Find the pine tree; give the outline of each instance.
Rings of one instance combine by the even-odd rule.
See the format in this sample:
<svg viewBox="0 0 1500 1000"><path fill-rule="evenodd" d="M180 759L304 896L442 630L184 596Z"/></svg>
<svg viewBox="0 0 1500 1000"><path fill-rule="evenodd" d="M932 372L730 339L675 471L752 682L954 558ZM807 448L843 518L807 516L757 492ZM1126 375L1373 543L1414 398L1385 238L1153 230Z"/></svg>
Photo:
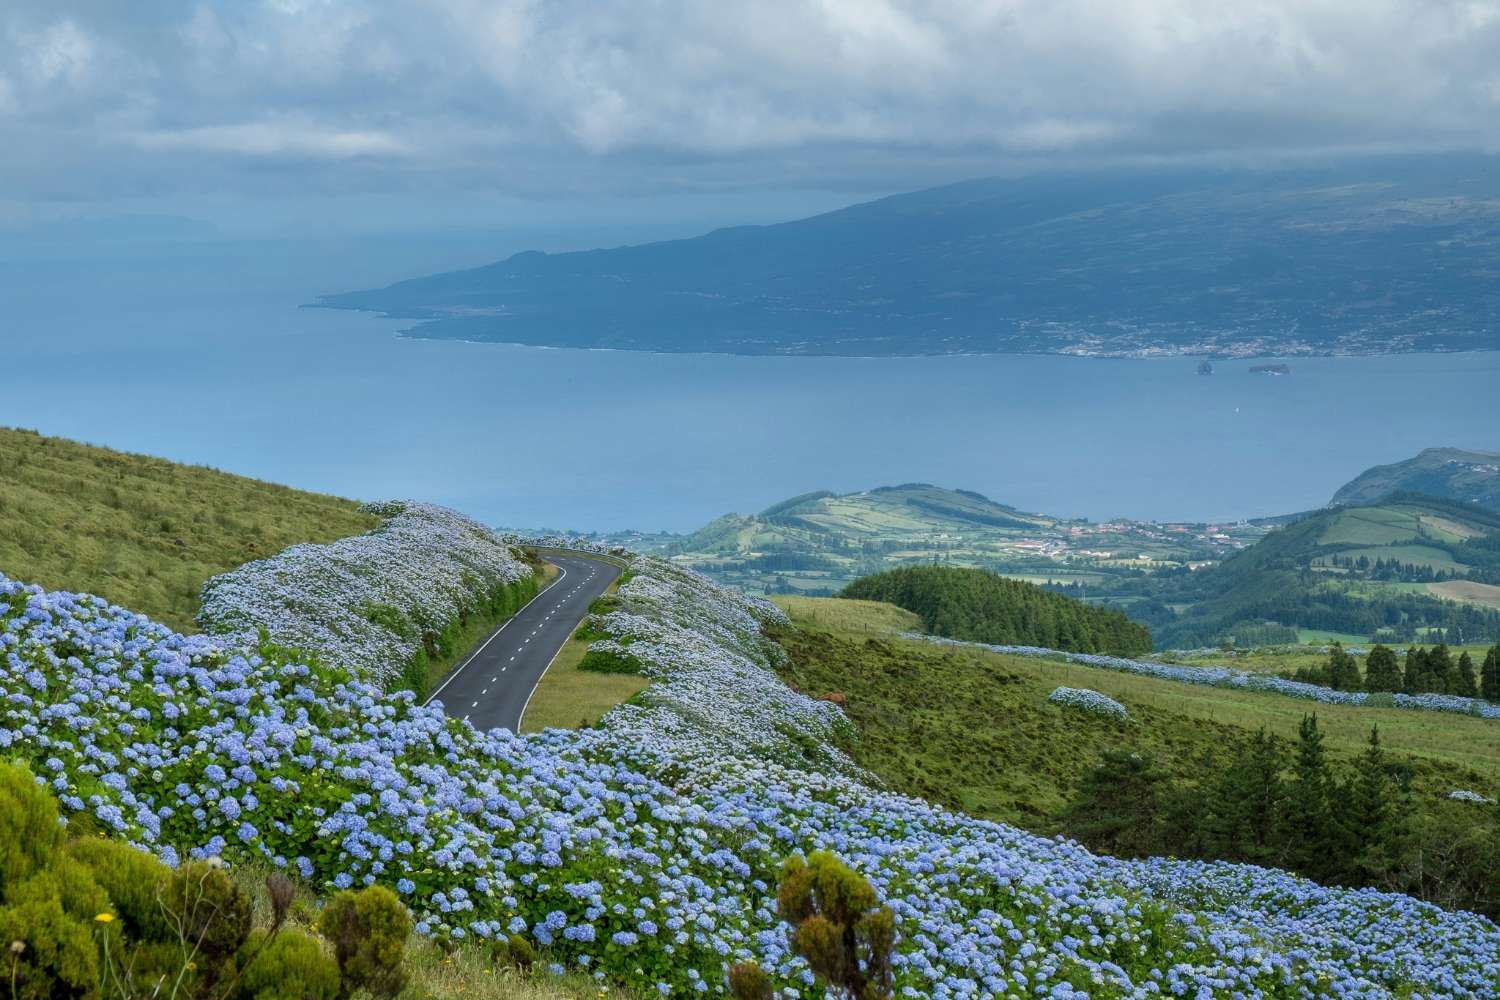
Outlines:
<svg viewBox="0 0 1500 1000"><path fill-rule="evenodd" d="M1150 756L1118 749L1106 749L1102 762L1084 774L1077 797L1064 814L1068 832L1093 849L1118 857L1139 857L1158 852L1158 815L1161 790L1167 776L1156 765Z"/></svg>
<svg viewBox="0 0 1500 1000"><path fill-rule="evenodd" d="M1387 769L1377 726L1372 726L1367 748L1358 758L1354 775L1345 785L1338 818L1346 841L1352 848L1341 873L1351 881L1367 883L1379 877L1394 861L1391 821L1395 790Z"/></svg>
<svg viewBox="0 0 1500 1000"><path fill-rule="evenodd" d="M1401 667L1393 651L1382 644L1378 644L1370 650L1366 663L1365 688L1372 692L1394 692L1402 689Z"/></svg>
<svg viewBox="0 0 1500 1000"><path fill-rule="evenodd" d="M1453 693L1455 685L1455 677L1450 652L1446 644L1441 644L1427 654L1427 672L1431 679L1427 689L1439 693Z"/></svg>
<svg viewBox="0 0 1500 1000"><path fill-rule="evenodd" d="M1418 693L1424 689L1427 661L1425 651L1413 646L1408 648L1405 659L1402 689L1405 693L1412 694Z"/></svg>
<svg viewBox="0 0 1500 1000"><path fill-rule="evenodd" d="M1292 868L1315 879L1326 879L1338 861L1330 799L1331 782L1321 733L1315 713L1302 718L1293 764L1293 776L1288 786L1285 816L1287 859Z"/></svg>
<svg viewBox="0 0 1500 1000"><path fill-rule="evenodd" d="M1342 691L1358 690L1361 686L1358 668L1354 658L1344 650L1340 643L1336 642L1331 647L1326 668L1329 686Z"/></svg>
<svg viewBox="0 0 1500 1000"><path fill-rule="evenodd" d="M1482 697L1490 701L1500 702L1500 643L1488 651L1482 669Z"/></svg>
<svg viewBox="0 0 1500 1000"><path fill-rule="evenodd" d="M1458 660L1454 686L1454 693L1466 697L1473 698L1478 697L1479 691L1473 661L1466 649L1461 654Z"/></svg>
<svg viewBox="0 0 1500 1000"><path fill-rule="evenodd" d="M1279 738L1262 728L1239 752L1234 762L1210 789L1208 799L1205 846L1211 856L1263 864L1274 862L1280 838L1286 788L1282 776L1286 763L1286 753Z"/></svg>

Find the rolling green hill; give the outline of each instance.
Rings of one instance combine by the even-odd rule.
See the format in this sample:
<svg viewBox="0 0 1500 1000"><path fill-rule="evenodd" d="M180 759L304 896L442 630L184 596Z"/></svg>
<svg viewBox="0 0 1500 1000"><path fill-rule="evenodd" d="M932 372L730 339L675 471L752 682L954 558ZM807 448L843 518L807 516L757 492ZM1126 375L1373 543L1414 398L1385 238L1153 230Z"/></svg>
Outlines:
<svg viewBox="0 0 1500 1000"><path fill-rule="evenodd" d="M360 511L355 502L160 459L114 451L21 430L0 429L0 571L14 579L51 588L92 592L183 630L193 630L201 585L211 576L301 542L325 542L369 530L379 519Z"/></svg>
<svg viewBox="0 0 1500 1000"><path fill-rule="evenodd" d="M862 576L904 566L934 564L976 567L1040 583L1077 584L1087 590L1120 578L1134 578L1160 570L1213 562L1264 536L1268 524L1161 524L1120 520L1096 523L1025 512L975 493L924 484L905 484L846 494L818 491L789 498L753 515L727 514L686 536L635 536L612 539L638 550L652 551L752 592L830 595Z"/></svg>
<svg viewBox="0 0 1500 1000"><path fill-rule="evenodd" d="M1380 504L1358 507L1336 507L1316 512L1272 533L1253 546L1195 574L1162 580L1154 596L1182 613L1154 623L1160 645L1193 646L1220 642L1241 623L1268 620L1294 627L1389 641L1410 641L1424 637L1427 629L1444 629L1471 642L1500 635L1500 615L1484 604L1485 588L1500 581L1500 515L1473 505L1412 494L1395 494ZM1455 581L1483 585L1472 600L1456 601L1444 584Z"/></svg>
<svg viewBox="0 0 1500 1000"><path fill-rule="evenodd" d="M1369 469L1338 490L1330 502L1331 506L1355 506L1376 503L1395 493L1410 492L1439 498L1469 502L1500 513L1500 453L1473 451L1450 448L1429 448L1410 459Z"/></svg>
<svg viewBox="0 0 1500 1000"><path fill-rule="evenodd" d="M1146 628L1127 619L1121 612L1091 606L1026 582L1006 578L977 569L927 566L891 570L855 581L840 594L846 598L889 603L919 615L927 633L951 638L1006 645L1031 645L1076 652L1130 656L1149 652L1152 640Z"/></svg>

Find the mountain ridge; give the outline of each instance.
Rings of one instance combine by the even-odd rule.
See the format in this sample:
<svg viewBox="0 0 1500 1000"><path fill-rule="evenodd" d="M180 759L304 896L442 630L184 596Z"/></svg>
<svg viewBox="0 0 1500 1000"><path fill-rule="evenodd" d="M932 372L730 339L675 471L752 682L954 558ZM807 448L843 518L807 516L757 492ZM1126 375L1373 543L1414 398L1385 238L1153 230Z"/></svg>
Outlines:
<svg viewBox="0 0 1500 1000"><path fill-rule="evenodd" d="M1144 170L978 179L888 197L781 224L726 227L693 238L553 254L527 251L481 267L411 279L382 288L322 296L319 306L364 310L415 321L410 336L553 346L758 355L924 355L960 353L1057 353L1124 357L1178 354L1242 357L1498 349L1500 301L1485 276L1500 268L1500 188L1488 159L1406 157L1280 170Z"/></svg>

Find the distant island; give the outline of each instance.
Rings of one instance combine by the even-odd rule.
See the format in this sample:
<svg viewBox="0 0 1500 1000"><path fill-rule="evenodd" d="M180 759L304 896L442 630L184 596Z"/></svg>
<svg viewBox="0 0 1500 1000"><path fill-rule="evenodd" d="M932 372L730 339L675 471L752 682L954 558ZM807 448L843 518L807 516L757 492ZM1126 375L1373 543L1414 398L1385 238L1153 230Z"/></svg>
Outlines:
<svg viewBox="0 0 1500 1000"><path fill-rule="evenodd" d="M720 229L696 238L567 253L522 252L496 264L317 299L316 306L371 311L412 322L406 336L558 347L769 355L901 356L976 353L1033 353L1117 357L1258 358L1500 349L1500 307L1490 276L1500 271L1500 172L1493 157L1386 158L1285 170L1146 169L978 180L881 199L789 223Z"/></svg>
<svg viewBox="0 0 1500 1000"><path fill-rule="evenodd" d="M1290 365L1282 363L1274 363L1272 364L1262 364L1251 366L1249 370L1252 374L1273 375L1287 375L1291 374L1291 369Z"/></svg>

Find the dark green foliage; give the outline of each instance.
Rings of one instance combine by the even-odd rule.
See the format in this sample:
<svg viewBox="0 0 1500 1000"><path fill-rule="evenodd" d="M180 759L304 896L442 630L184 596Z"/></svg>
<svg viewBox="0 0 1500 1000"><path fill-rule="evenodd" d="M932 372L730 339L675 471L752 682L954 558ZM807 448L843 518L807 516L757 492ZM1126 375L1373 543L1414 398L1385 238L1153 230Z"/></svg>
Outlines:
<svg viewBox="0 0 1500 1000"><path fill-rule="evenodd" d="M591 648L585 652L576 669L600 673L641 674L644 666L639 659L628 652L609 649Z"/></svg>
<svg viewBox="0 0 1500 1000"><path fill-rule="evenodd" d="M1095 607L1026 582L1006 578L978 569L926 566L897 569L862 578L847 586L840 597L882 601L907 609L921 617L928 632L945 637L997 644L1033 645L1078 652L1141 655L1151 650L1150 632L1117 611Z"/></svg>
<svg viewBox="0 0 1500 1000"><path fill-rule="evenodd" d="M1105 853L1121 857L1144 857L1155 848L1158 838L1158 817L1164 775L1151 757L1124 750L1105 750L1103 761L1085 774L1077 798L1064 815L1064 822L1072 835Z"/></svg>
<svg viewBox="0 0 1500 1000"><path fill-rule="evenodd" d="M1490 701L1500 702L1500 643L1487 652L1482 669L1482 697Z"/></svg>
<svg viewBox="0 0 1500 1000"><path fill-rule="evenodd" d="M765 971L756 962L746 962L730 965L727 975L732 1000L772 1000L774 995L772 981Z"/></svg>
<svg viewBox="0 0 1500 1000"><path fill-rule="evenodd" d="M1370 651L1366 659L1365 676L1365 687L1369 692L1396 692L1402 690L1401 666L1394 652L1388 647L1382 644L1377 644Z"/></svg>
<svg viewBox="0 0 1500 1000"><path fill-rule="evenodd" d="M792 950L801 956L834 993L849 1000L885 1000L891 996L892 982L891 954L894 947L894 913L880 904L870 883L828 851L814 851L806 859L794 855L784 862L777 898L778 915L791 926L790 942Z"/></svg>
<svg viewBox="0 0 1500 1000"><path fill-rule="evenodd" d="M1334 643L1330 651L1327 667L1328 685L1340 691L1355 691L1363 689L1363 682L1357 664L1353 656L1347 653L1339 643Z"/></svg>
<svg viewBox="0 0 1500 1000"><path fill-rule="evenodd" d="M1299 727L1299 736L1293 760L1293 776L1288 784L1283 816L1286 859L1291 868L1321 880L1328 878L1335 859L1329 852L1336 830L1332 808L1334 791L1316 714L1304 716Z"/></svg>
<svg viewBox="0 0 1500 1000"><path fill-rule="evenodd" d="M491 958L495 965L504 968L514 968L524 972L530 970L538 960L539 956L536 948L529 940L518 934L511 934L507 938L495 940L491 947Z"/></svg>
<svg viewBox="0 0 1500 1000"><path fill-rule="evenodd" d="M404 988L407 976L403 964L406 941L412 930L411 917L394 893L382 886L374 885L356 892L344 891L337 894L324 909L319 920L319 929L333 944L341 980L340 997L347 997L357 990L365 990L375 997L393 997Z"/></svg>
<svg viewBox="0 0 1500 1000"><path fill-rule="evenodd" d="M244 1000L333 1000L339 994L340 976L338 967L313 937L294 929L283 929L268 940L260 939L252 941L250 950L254 952L239 981L239 996Z"/></svg>
<svg viewBox="0 0 1500 1000"><path fill-rule="evenodd" d="M172 938L183 941L192 949L199 977L210 988L229 972L236 956L249 937L253 903L230 877L222 864L214 861L187 861L168 880L163 904L172 927Z"/></svg>
<svg viewBox="0 0 1500 1000"><path fill-rule="evenodd" d="M1476 675L1472 658L1468 651L1463 651L1458 660L1454 678L1453 693L1465 697L1478 697L1479 693L1478 680Z"/></svg>

